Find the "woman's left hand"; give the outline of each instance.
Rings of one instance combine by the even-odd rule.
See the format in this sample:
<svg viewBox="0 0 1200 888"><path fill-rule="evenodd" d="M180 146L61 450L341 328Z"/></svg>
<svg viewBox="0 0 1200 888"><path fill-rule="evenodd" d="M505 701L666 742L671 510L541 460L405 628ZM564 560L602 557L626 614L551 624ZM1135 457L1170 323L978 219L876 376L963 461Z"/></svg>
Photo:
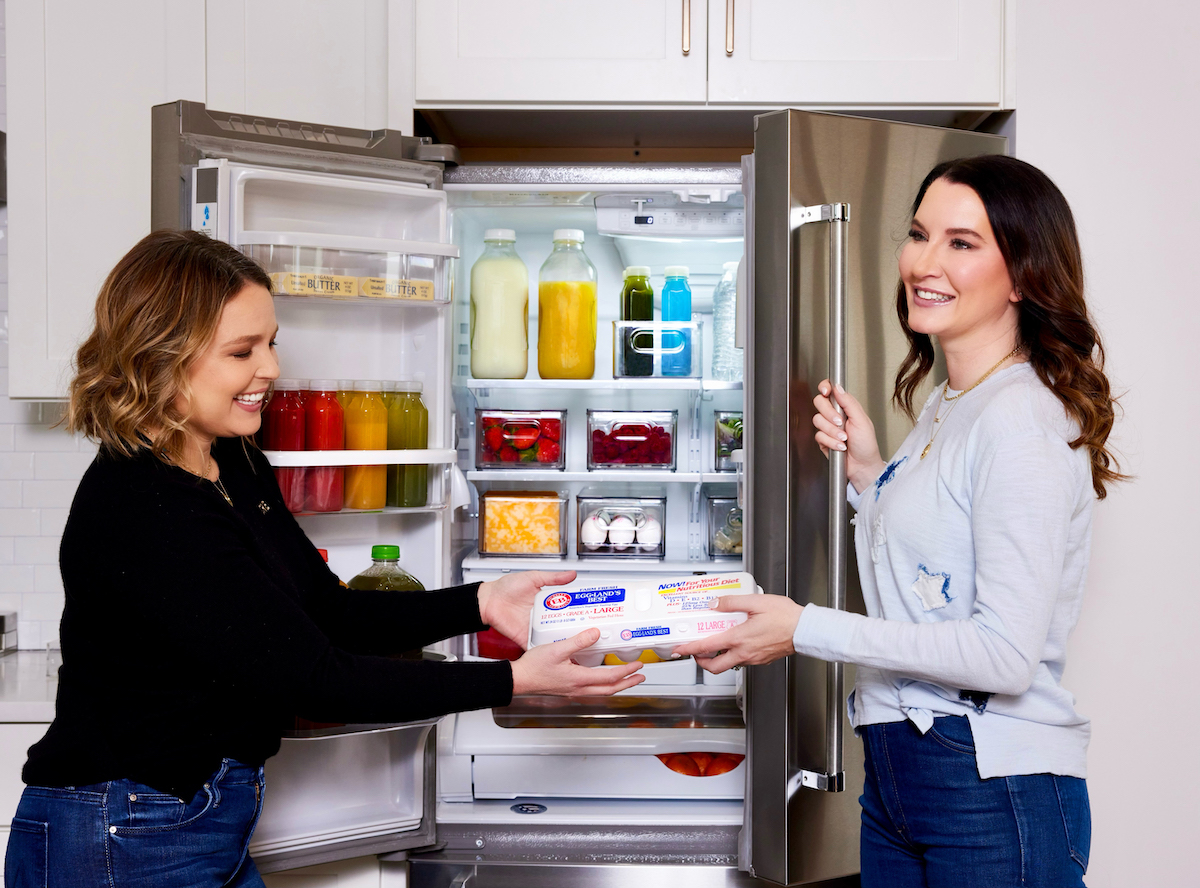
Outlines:
<svg viewBox="0 0 1200 888"><path fill-rule="evenodd" d="M712 609L722 612L743 612L749 615L745 622L718 634L684 644L674 649L673 653L681 656L694 655L703 669L714 674L719 674L734 666L766 664L795 652L792 639L803 607L784 595L766 594L725 596L718 599Z"/></svg>
<svg viewBox="0 0 1200 888"><path fill-rule="evenodd" d="M527 647L530 612L538 592L545 586L560 586L572 582L577 575L572 571L551 572L547 571L527 571L507 574L496 580L481 583L478 592L479 609L482 621L524 648Z"/></svg>

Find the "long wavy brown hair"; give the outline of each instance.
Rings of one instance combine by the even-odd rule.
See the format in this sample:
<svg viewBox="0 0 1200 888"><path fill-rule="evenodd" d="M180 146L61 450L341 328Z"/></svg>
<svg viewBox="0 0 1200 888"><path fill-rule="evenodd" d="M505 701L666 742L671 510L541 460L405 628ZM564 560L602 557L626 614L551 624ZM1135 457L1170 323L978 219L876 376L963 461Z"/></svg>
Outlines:
<svg viewBox="0 0 1200 888"><path fill-rule="evenodd" d="M1060 400L1069 416L1077 422L1081 432L1070 444L1071 448L1088 447L1093 485L1097 498L1104 499L1107 485L1126 478L1106 444L1114 423L1116 402L1104 371L1105 353L1085 303L1082 256L1073 216L1064 195L1044 173L1027 163L1008 156L986 155L948 161L936 166L924 179L911 208L915 216L930 185L940 179L972 188L982 201L1010 276L1021 298L1018 304L1018 341L1040 379ZM914 392L933 367L934 350L930 335L914 332L908 324L908 303L904 282L898 282L896 308L910 348L896 375L893 401L912 419Z"/></svg>
<svg viewBox="0 0 1200 888"><path fill-rule="evenodd" d="M271 280L259 265L229 245L192 231L157 231L140 240L108 274L96 300L94 329L77 351L64 425L99 443L102 448L128 455L149 447L160 459L182 454L187 418L174 406L178 396L190 397L189 369L213 339L224 305L247 285L258 284L271 291Z"/></svg>

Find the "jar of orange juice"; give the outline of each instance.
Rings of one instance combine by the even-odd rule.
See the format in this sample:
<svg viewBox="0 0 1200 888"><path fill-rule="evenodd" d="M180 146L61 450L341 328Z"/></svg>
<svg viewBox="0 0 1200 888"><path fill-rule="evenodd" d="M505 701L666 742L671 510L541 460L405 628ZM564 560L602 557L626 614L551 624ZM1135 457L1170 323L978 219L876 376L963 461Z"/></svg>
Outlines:
<svg viewBox="0 0 1200 888"><path fill-rule="evenodd" d="M387 424L388 412L380 393L381 385L378 381L360 380L354 382L354 389L344 410L345 450L387 450ZM348 509L383 509L386 499L386 465L370 465L366 466L347 466L344 478L344 507Z"/></svg>
<svg viewBox="0 0 1200 888"><path fill-rule="evenodd" d="M597 334L597 270L583 251L584 232L577 229L560 229L553 232L553 251L541 268L539 276L538 355L538 370L541 378L590 379L594 375Z"/></svg>

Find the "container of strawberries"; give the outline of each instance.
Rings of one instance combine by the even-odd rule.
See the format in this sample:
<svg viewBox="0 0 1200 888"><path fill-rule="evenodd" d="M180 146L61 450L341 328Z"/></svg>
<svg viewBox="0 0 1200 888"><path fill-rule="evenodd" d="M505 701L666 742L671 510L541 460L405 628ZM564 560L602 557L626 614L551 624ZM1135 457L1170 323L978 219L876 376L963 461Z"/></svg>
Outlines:
<svg viewBox="0 0 1200 888"><path fill-rule="evenodd" d="M548 410L528 411L476 409L476 464L478 469L530 469L563 470L565 466L564 430L567 410Z"/></svg>
<svg viewBox="0 0 1200 888"><path fill-rule="evenodd" d="M653 469L675 471L675 439L678 411L622 411L588 410L588 469Z"/></svg>

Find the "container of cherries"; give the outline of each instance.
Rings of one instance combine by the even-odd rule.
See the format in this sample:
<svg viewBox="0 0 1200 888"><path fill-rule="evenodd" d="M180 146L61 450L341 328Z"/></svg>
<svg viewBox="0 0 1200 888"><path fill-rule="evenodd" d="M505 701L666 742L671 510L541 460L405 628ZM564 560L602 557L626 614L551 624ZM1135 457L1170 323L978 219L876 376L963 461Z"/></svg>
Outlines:
<svg viewBox="0 0 1200 888"><path fill-rule="evenodd" d="M563 470L565 466L564 429L567 410L549 410L527 411L476 409L476 464L478 469L532 469Z"/></svg>
<svg viewBox="0 0 1200 888"><path fill-rule="evenodd" d="M588 469L640 469L675 470L675 442L678 411L622 411L588 410Z"/></svg>

